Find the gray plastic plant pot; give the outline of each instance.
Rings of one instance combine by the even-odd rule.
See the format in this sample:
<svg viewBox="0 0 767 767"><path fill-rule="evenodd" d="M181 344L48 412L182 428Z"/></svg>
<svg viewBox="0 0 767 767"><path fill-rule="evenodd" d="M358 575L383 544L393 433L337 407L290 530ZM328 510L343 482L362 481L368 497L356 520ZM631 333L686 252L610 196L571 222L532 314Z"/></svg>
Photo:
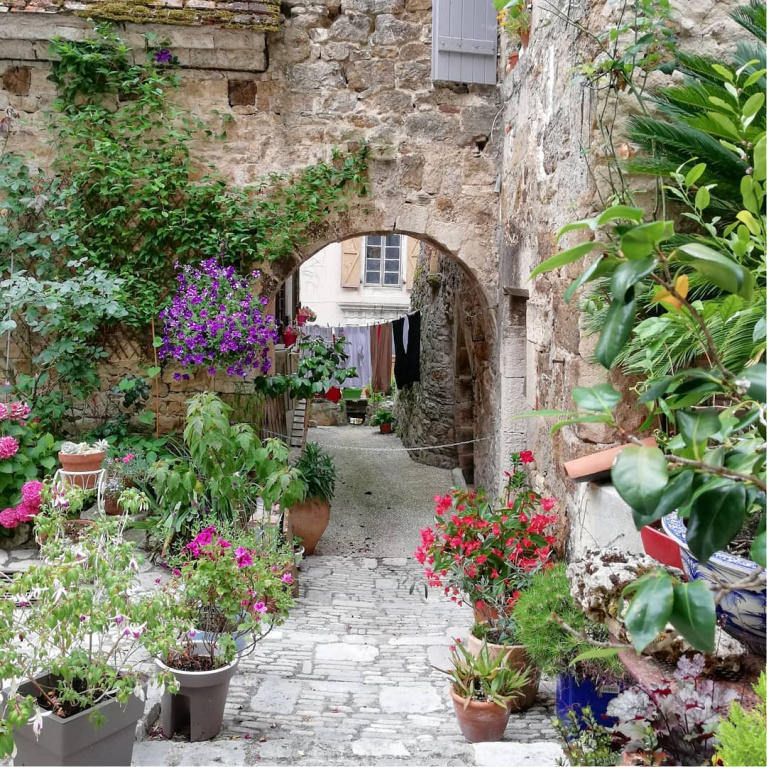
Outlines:
<svg viewBox="0 0 767 767"><path fill-rule="evenodd" d="M222 668L211 671L196 672L180 671L167 666L157 658L156 664L164 671L169 670L179 682L180 688L176 694L165 692L162 698L161 724L165 737L169 738L178 733L189 736L191 742L210 740L220 732L231 678L238 671L239 655L233 662ZM202 642L193 642L200 650Z"/></svg>
<svg viewBox="0 0 767 767"><path fill-rule="evenodd" d="M131 763L137 722L143 714L146 702L133 695L124 706L113 699L100 703L95 709L107 720L96 729L90 720L93 710L85 711L65 719L47 713L43 714L43 725L38 738L30 725L26 725L14 731L14 739L17 750L14 765L40 766L59 765L66 767L81 765L85 767L100 765L129 767ZM34 694L34 689L30 682L19 687L19 694ZM51 686L51 679L48 675L37 678L43 684Z"/></svg>

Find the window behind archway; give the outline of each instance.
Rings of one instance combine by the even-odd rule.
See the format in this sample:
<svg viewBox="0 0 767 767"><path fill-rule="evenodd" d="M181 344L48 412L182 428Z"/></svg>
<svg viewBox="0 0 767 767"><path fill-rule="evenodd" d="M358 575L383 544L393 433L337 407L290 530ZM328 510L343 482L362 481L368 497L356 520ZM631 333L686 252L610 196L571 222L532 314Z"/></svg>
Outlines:
<svg viewBox="0 0 767 767"><path fill-rule="evenodd" d="M402 249L401 237L398 233L390 235L370 235L365 238L365 255L364 284L368 286L395 287L401 287L401 271Z"/></svg>

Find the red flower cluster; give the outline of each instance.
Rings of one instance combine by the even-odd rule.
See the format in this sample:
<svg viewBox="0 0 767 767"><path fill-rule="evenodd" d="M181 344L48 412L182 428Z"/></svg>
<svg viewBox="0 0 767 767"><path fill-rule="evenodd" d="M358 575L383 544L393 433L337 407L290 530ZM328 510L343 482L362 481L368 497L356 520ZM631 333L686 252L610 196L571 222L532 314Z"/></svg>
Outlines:
<svg viewBox="0 0 767 767"><path fill-rule="evenodd" d="M512 470L507 472L508 480L504 499L495 503L488 500L482 490L476 493L453 489L444 496L435 496L435 524L421 530L421 544L415 552L416 559L423 565L429 586L444 588L454 601L467 600L480 607L484 601L512 606L534 571L550 566L554 537L548 531L557 518L540 512L551 510L556 502L553 498L543 499L530 489L521 464L531 462L532 454L528 451L512 455Z"/></svg>

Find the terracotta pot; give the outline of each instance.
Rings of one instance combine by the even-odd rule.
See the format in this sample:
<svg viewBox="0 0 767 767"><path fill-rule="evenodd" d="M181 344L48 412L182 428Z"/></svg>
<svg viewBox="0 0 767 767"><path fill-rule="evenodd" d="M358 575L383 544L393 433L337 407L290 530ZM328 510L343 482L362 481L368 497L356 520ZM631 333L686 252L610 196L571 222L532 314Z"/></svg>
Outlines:
<svg viewBox="0 0 767 767"><path fill-rule="evenodd" d="M312 498L290 509L290 519L294 536L299 537L307 555L312 554L322 535L329 524L330 506L329 501L316 498Z"/></svg>
<svg viewBox="0 0 767 767"><path fill-rule="evenodd" d="M104 496L104 507L106 515L114 516L121 515L123 511L120 506L117 497L109 496Z"/></svg>
<svg viewBox="0 0 767 767"><path fill-rule="evenodd" d="M683 565L680 550L678 543L664 532L659 522L641 528L640 533L642 540L644 549L646 553L660 563L683 570Z"/></svg>
<svg viewBox="0 0 767 767"><path fill-rule="evenodd" d="M575 482L600 481L610 480L610 472L615 459L619 452L630 445L622 445L595 453L565 463L564 468L567 476ZM650 447L658 447L654 437L649 437L642 440L643 444Z"/></svg>
<svg viewBox="0 0 767 767"><path fill-rule="evenodd" d="M73 472L75 474L67 477L70 483L85 489L92 489L96 488L98 482L99 476L96 472L100 471L105 456L104 452L76 455L60 453L59 451L58 458L64 472ZM85 472L93 472L89 474L82 474Z"/></svg>
<svg viewBox="0 0 767 767"><path fill-rule="evenodd" d="M466 740L471 743L500 741L505 731L510 715L509 707L502 707L494 703L471 700L465 708L465 698L456 694L451 685L450 691L460 728Z"/></svg>
<svg viewBox="0 0 767 767"><path fill-rule="evenodd" d="M390 434L392 431L392 424L390 423L382 423L379 425L380 433L385 434Z"/></svg>
<svg viewBox="0 0 767 767"><path fill-rule="evenodd" d="M518 62L519 58L519 51L514 51L509 54L508 61L506 68L506 74L510 73L516 66Z"/></svg>
<svg viewBox="0 0 767 767"><path fill-rule="evenodd" d="M509 703L509 709L512 713L525 710L534 703L538 690L540 679L540 671L530 663L524 645L499 645L488 642L487 647L491 661L495 661L503 653L506 657L505 665L519 671L530 670L530 681L521 689L521 694ZM468 650L474 657L478 656L482 646L482 641L469 632L466 646Z"/></svg>
<svg viewBox="0 0 767 767"><path fill-rule="evenodd" d="M520 36L521 44L523 49L527 49L529 45L530 35L530 29L525 32L520 32Z"/></svg>

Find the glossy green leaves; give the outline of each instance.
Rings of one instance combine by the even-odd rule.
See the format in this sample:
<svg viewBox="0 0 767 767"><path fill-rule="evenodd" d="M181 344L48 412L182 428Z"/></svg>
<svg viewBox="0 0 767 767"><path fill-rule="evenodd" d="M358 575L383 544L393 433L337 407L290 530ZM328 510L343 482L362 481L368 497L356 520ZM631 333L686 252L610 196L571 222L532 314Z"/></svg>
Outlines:
<svg viewBox="0 0 767 767"><path fill-rule="evenodd" d="M644 517L652 516L662 493L668 483L668 473L666 461L662 452L659 448L632 446L623 449L616 458L611 473L613 484L620 495L635 511Z"/></svg>

